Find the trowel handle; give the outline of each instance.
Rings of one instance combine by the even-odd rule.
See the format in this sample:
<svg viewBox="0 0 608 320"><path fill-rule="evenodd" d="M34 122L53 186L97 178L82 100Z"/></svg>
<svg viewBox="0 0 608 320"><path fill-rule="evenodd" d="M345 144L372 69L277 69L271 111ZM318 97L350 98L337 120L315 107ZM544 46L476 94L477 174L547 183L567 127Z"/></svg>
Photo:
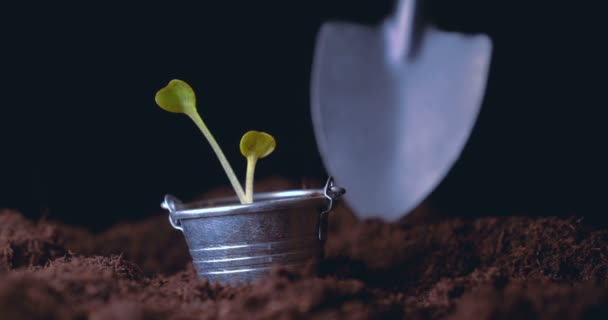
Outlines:
<svg viewBox="0 0 608 320"><path fill-rule="evenodd" d="M397 0L394 11L384 23L384 32L388 57L392 61L399 61L407 55L411 46L412 36L414 34L417 4L417 0Z"/></svg>

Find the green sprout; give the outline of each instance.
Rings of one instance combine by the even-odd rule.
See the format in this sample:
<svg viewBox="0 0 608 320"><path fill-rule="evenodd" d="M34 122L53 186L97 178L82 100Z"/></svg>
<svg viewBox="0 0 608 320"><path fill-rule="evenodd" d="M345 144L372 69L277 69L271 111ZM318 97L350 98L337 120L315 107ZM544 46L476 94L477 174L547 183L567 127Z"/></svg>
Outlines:
<svg viewBox="0 0 608 320"><path fill-rule="evenodd" d="M240 149L242 154L247 160L246 185L246 203L253 203L253 181L256 163L258 159L264 158L273 152L276 146L276 141L269 133L254 131L249 131L243 135L240 144Z"/></svg>
<svg viewBox="0 0 608 320"><path fill-rule="evenodd" d="M258 159L262 158L270 154L274 149L276 144L274 139L270 134L254 131L249 131L242 137L240 146L241 152L247 159L247 176L246 181L247 193L245 193L234 172L217 142L198 113L196 106L196 97L192 88L185 81L174 79L156 93L155 100L159 107L169 112L186 114L193 121L203 134L211 146L219 160L227 176L241 203L244 204L253 202L253 180L255 165Z"/></svg>

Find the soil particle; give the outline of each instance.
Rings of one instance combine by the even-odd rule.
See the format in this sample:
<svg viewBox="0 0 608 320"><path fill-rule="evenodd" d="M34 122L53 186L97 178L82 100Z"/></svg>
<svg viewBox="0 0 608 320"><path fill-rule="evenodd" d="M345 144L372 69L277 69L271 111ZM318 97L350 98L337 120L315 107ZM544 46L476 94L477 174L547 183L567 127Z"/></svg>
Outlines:
<svg viewBox="0 0 608 320"><path fill-rule="evenodd" d="M36 224L27 220L19 213L9 210L0 210L0 272L5 272L9 270L24 267L36 266L45 264L50 259L60 257L66 253L65 249L61 244L58 238L60 237L56 229L42 222Z"/></svg>
<svg viewBox="0 0 608 320"><path fill-rule="evenodd" d="M450 319L608 319L608 296L606 290L593 285L576 285L572 286L561 284L536 282L530 283L517 281L507 285L503 290L487 285L480 287L473 292L462 297L457 306L456 311Z"/></svg>

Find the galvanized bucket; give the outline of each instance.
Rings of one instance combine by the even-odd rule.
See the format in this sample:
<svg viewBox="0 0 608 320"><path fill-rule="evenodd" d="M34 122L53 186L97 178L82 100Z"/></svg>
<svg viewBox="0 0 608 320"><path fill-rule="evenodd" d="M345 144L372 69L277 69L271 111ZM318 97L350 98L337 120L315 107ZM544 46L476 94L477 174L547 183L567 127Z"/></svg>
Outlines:
<svg viewBox="0 0 608 320"><path fill-rule="evenodd" d="M328 214L332 208L334 200L338 199L346 191L342 188L335 187L331 176L323 189L297 190L263 193L254 196L254 203L241 205L236 197L224 198L188 203L183 203L173 196L167 194L161 206L169 211L169 221L174 228L183 232L192 257L194 266L200 278L227 284L233 284L238 282L249 283L267 274L274 263L289 267L301 266L315 259L321 259L323 255L323 244L326 238Z"/></svg>

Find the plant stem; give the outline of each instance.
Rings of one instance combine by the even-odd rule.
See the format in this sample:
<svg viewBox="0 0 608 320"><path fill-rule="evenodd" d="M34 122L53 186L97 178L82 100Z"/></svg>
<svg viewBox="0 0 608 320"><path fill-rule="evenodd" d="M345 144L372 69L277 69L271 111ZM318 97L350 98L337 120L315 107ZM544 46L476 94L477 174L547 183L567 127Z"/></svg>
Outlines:
<svg viewBox="0 0 608 320"><path fill-rule="evenodd" d="M226 158L217 142L197 112L192 114L187 114L197 126L203 134L208 141L219 160L229 180L239 199L242 204L246 203L246 197L242 187L237 178L232 168Z"/></svg>
<svg viewBox="0 0 608 320"><path fill-rule="evenodd" d="M253 185L255 168L257 160L257 159L254 154L247 157L246 185L246 199L247 203L253 203Z"/></svg>

